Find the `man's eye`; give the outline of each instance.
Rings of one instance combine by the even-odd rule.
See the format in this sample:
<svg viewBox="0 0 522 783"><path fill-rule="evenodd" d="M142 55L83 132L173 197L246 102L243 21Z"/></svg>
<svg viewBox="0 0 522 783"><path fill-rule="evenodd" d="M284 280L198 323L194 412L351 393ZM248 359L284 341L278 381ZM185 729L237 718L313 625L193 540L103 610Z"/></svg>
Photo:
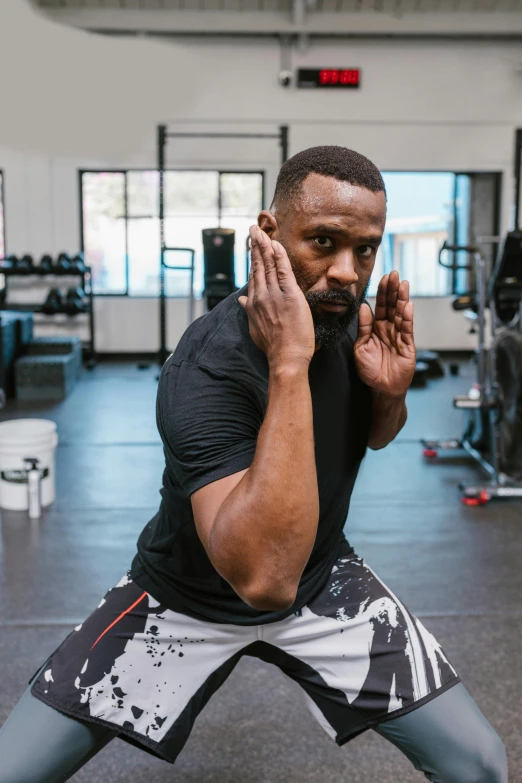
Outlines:
<svg viewBox="0 0 522 783"><path fill-rule="evenodd" d="M368 245L363 245L365 246L361 246L358 250L359 255L364 256L362 257L368 258L372 255L373 251L373 247Z"/></svg>
<svg viewBox="0 0 522 783"><path fill-rule="evenodd" d="M313 241L321 247L324 248L329 248L333 247L333 243L331 239L328 237L323 236L319 236L314 238Z"/></svg>

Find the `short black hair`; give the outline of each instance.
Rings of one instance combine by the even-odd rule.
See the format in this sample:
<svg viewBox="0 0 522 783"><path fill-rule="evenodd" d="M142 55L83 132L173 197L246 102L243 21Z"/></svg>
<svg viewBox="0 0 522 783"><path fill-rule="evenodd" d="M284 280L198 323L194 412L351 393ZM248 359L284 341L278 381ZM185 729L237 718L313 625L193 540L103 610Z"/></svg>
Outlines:
<svg viewBox="0 0 522 783"><path fill-rule="evenodd" d="M299 152L284 163L278 175L272 206L292 200L299 191L300 187L309 174L314 173L347 182L353 185L363 187L373 192L386 192L384 182L381 174L377 167L366 157L345 147L332 145L312 147Z"/></svg>

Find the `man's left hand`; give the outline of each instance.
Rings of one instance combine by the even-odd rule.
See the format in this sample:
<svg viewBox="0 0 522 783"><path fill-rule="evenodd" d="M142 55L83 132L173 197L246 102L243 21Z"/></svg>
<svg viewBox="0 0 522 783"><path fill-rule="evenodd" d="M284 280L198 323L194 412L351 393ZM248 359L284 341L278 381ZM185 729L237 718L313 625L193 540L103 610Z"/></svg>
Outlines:
<svg viewBox="0 0 522 783"><path fill-rule="evenodd" d="M416 363L416 353L413 334L413 304L409 298L409 284L407 280L400 281L398 271L393 271L381 279L378 289L376 300L375 318L373 319L370 307L366 304L362 305L359 312L359 326L358 337L354 346L354 355L358 374L362 381L375 391L391 397L404 397L412 380Z"/></svg>

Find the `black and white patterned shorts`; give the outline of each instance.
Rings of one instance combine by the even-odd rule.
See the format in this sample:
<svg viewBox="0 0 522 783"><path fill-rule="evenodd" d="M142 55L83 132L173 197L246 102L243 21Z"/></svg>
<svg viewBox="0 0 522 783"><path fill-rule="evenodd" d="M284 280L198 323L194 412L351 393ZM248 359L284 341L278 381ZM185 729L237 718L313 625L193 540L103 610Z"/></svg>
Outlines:
<svg viewBox="0 0 522 783"><path fill-rule="evenodd" d="M96 610L54 652L33 684L33 695L67 715L106 726L118 732L120 737L172 763L186 743L196 717L245 654L274 664L302 686L309 708L329 735L341 745L367 729L415 709L460 681L438 642L383 583L361 557L354 554L338 557L327 585L311 603L282 621L256 626L243 626L205 622L166 609L126 576L108 592Z"/></svg>

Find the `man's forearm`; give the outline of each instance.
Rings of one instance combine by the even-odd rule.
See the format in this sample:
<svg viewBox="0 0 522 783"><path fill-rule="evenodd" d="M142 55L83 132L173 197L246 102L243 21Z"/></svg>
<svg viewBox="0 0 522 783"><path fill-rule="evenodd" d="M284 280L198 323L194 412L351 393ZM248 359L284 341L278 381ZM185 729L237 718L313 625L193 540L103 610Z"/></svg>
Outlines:
<svg viewBox="0 0 522 783"><path fill-rule="evenodd" d="M376 392L372 391L373 407L373 415L368 444L371 449L379 449L383 448L393 440L403 427L407 419L407 410L404 396L398 398L392 397Z"/></svg>

